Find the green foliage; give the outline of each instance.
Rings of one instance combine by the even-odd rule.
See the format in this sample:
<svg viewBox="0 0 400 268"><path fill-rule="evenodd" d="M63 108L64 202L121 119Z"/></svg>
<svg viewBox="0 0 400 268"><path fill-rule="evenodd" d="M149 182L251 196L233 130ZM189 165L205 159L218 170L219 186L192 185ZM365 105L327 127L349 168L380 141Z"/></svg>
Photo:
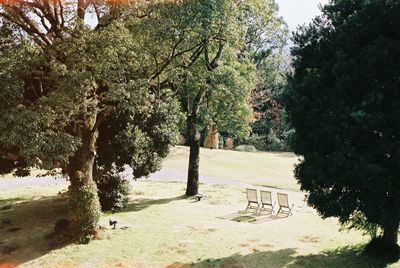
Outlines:
<svg viewBox="0 0 400 268"><path fill-rule="evenodd" d="M129 196L131 192L131 188L130 184L128 180L124 178L114 170L107 172L103 170L97 170L94 179L97 185L99 198L102 210L105 211L117 211L127 206L129 200Z"/></svg>
<svg viewBox="0 0 400 268"><path fill-rule="evenodd" d="M363 232L363 235L369 235L372 239L377 238L379 234L380 236L382 233L382 231L377 224L376 224L369 222L365 216L362 212L355 212L347 221L342 223L341 230L347 229L348 230L358 230Z"/></svg>
<svg viewBox="0 0 400 268"><path fill-rule="evenodd" d="M124 165L131 165L134 177L138 178L149 175L159 169L161 165L162 159L166 157L169 151L169 146L175 141L177 134L177 126L178 118L177 105L175 100L169 97L156 100L154 96L149 96L149 101L148 105L140 107L130 106L130 110L113 115L103 121L99 128L99 134L97 142L98 154L96 160L97 165L111 170L114 164L119 171L124 170ZM146 109L146 111L141 113L139 109Z"/></svg>
<svg viewBox="0 0 400 268"><path fill-rule="evenodd" d="M241 60L235 59L236 55L233 55L233 51L226 51L226 57L222 58L218 68L211 73L204 73L203 83L206 88L210 83L210 89L206 97L205 103L201 106L200 113L200 121L207 125L217 124L218 130L228 133L236 137L245 137L249 135L250 129L249 125L252 120L252 110L248 102L250 96L251 90L254 85L255 79L255 67L247 60ZM200 83L197 79L196 83Z"/></svg>
<svg viewBox="0 0 400 268"><path fill-rule="evenodd" d="M257 69L257 73L256 84L252 91L250 100L254 113L254 120L251 125L251 135L248 139L240 140L239 144L252 144L261 150L284 151L290 150L284 134L288 127L290 127L284 119L284 113L280 101L280 95L286 84L286 79L285 74L288 69L289 60L287 56L287 51L286 44L288 37L288 30L285 24L279 16L277 7L274 2L267 2L266 0L258 14L263 14L257 19L252 19L247 30L246 42L248 45L246 49L250 55L251 60L255 65Z"/></svg>
<svg viewBox="0 0 400 268"><path fill-rule="evenodd" d="M248 137L248 138L240 140L239 141L240 146L245 146L250 145L257 149L258 150L262 151L266 150L266 143L265 138L264 136L260 136L256 134L253 134Z"/></svg>
<svg viewBox="0 0 400 268"><path fill-rule="evenodd" d="M73 222L73 226L79 228L79 230L71 230L73 234L80 234L89 235L96 227L101 215L100 210L100 204L97 197L97 193L98 191L95 183L85 186L80 187L76 189L72 187L69 188L70 201L69 202L69 217L71 222Z"/></svg>
<svg viewBox="0 0 400 268"><path fill-rule="evenodd" d="M400 36L397 26L400 22L400 3L396 1L363 1L335 0L323 8L324 15L315 19L311 25L302 28L294 37L295 46L292 52L294 59L293 64L294 70L286 96L286 107L295 131L293 141L293 148L296 154L303 156L303 160L296 168L295 175L303 190L310 192L308 203L317 209L323 217L336 216L342 222L350 222L354 213L362 213L366 222L380 226L384 231L384 239L393 244L396 240L400 217L400 172L398 168L400 139L399 132L400 108L399 81L400 65ZM356 224L365 222L356 220Z"/></svg>

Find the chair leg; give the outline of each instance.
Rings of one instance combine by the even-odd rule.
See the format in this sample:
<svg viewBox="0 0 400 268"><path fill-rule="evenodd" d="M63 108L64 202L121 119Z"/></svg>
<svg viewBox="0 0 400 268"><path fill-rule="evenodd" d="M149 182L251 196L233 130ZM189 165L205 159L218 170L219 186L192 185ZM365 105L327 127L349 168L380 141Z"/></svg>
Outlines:
<svg viewBox="0 0 400 268"><path fill-rule="evenodd" d="M263 204L259 205L258 214L262 214L261 213L264 208L264 204L262 203Z"/></svg>
<svg viewBox="0 0 400 268"><path fill-rule="evenodd" d="M274 214L274 209L276 205L276 201L274 204L271 204L272 211L271 214Z"/></svg>
<svg viewBox="0 0 400 268"><path fill-rule="evenodd" d="M292 215L292 212L291 212L294 206L294 204L292 204L292 205L289 209L288 216Z"/></svg>

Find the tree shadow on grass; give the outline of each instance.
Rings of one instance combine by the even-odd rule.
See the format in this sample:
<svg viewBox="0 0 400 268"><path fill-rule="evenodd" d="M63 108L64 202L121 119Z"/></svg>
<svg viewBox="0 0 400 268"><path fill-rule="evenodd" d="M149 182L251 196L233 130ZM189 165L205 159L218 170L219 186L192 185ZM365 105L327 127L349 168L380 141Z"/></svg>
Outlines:
<svg viewBox="0 0 400 268"><path fill-rule="evenodd" d="M335 248L337 249L327 250L322 252L318 254L314 254L303 256L298 256L293 264L287 266L292 268L295 267L347 267L374 267L378 268L387 266L387 264L370 258L363 253L366 245L357 245Z"/></svg>
<svg viewBox="0 0 400 268"><path fill-rule="evenodd" d="M295 158L297 157L294 153L290 152L270 152L272 153L276 156L280 157L291 158Z"/></svg>
<svg viewBox="0 0 400 268"><path fill-rule="evenodd" d="M143 198L135 199L130 202L125 209L124 209L119 212L134 212L143 210L151 206L156 205L160 205L169 203L175 201L186 199L188 197L185 195L181 195L181 196L159 199L147 199Z"/></svg>
<svg viewBox="0 0 400 268"><path fill-rule="evenodd" d="M0 204L6 204L8 209L0 211L0 267L9 264L14 265L18 265L37 258L44 255L50 251L49 242L45 237L54 231L54 223L61 218L66 218L67 214L67 198L59 196L45 197L37 199L21 198L1 199Z"/></svg>
<svg viewBox="0 0 400 268"><path fill-rule="evenodd" d="M295 256L296 252L294 248L285 249L274 251L269 251L255 252L251 254L247 255L242 255L237 253L231 256L225 258L215 259L208 259L202 260L196 263L187 264L177 263L173 263L165 268L186 268L190 267L201 268L236 268L259 267L283 267L295 260Z"/></svg>
<svg viewBox="0 0 400 268"><path fill-rule="evenodd" d="M14 204L18 202L24 202L28 199L20 198L12 198L8 199L0 199L0 211L2 210L6 210L8 209L3 207L8 206Z"/></svg>
<svg viewBox="0 0 400 268"><path fill-rule="evenodd" d="M358 245L356 246L343 247L332 250L321 252L320 254L301 256L298 255L296 249L292 248L283 249L275 251L262 251L256 252L246 255L241 255L237 253L229 257L218 259L208 259L189 264L173 263L165 268L187 268L191 267L198 268L237 268L260 267L288 267L292 268L309 267L322 267L326 268L341 267L357 267L361 268L370 267L386 267L385 263L380 263L361 254L364 246Z"/></svg>

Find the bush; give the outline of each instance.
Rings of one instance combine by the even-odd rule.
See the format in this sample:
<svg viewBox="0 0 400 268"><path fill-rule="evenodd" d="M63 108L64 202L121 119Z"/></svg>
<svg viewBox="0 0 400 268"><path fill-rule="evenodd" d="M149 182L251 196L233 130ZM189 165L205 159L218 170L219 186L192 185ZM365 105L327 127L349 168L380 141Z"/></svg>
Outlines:
<svg viewBox="0 0 400 268"><path fill-rule="evenodd" d="M242 145L252 146L261 151L269 151L284 152L291 151L290 144L294 131L295 130L291 129L285 132L280 135L278 135L272 132L267 135L262 135L254 134L244 140L238 141Z"/></svg>
<svg viewBox="0 0 400 268"><path fill-rule="evenodd" d="M294 130L289 130L291 131L284 132L281 137L280 135L279 137L274 133L270 133L267 137L267 139L266 150L270 151L283 152L291 151L290 144L290 140L292 137Z"/></svg>
<svg viewBox="0 0 400 268"><path fill-rule="evenodd" d="M217 149L224 149L225 144L225 140L223 136L221 135L219 135L219 148Z"/></svg>
<svg viewBox="0 0 400 268"><path fill-rule="evenodd" d="M129 201L129 196L131 191L131 187L128 180L120 175L115 171L111 171L105 172L106 171L101 171L96 174L95 179L97 184L99 197L102 211L117 211L122 209L126 207Z"/></svg>
<svg viewBox="0 0 400 268"><path fill-rule="evenodd" d="M252 145L241 145L237 147L236 148L235 150L243 152L257 152L257 149Z"/></svg>

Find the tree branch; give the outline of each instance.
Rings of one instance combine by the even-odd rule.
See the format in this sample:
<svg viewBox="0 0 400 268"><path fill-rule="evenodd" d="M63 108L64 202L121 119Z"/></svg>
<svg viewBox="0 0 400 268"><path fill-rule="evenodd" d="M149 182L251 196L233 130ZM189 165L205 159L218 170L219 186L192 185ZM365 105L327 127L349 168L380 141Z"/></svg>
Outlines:
<svg viewBox="0 0 400 268"><path fill-rule="evenodd" d="M180 56L197 48L203 45L203 41L191 47L173 55L168 59L166 61L161 67L158 71L151 76L151 80L152 80L158 77L169 65L174 59Z"/></svg>

